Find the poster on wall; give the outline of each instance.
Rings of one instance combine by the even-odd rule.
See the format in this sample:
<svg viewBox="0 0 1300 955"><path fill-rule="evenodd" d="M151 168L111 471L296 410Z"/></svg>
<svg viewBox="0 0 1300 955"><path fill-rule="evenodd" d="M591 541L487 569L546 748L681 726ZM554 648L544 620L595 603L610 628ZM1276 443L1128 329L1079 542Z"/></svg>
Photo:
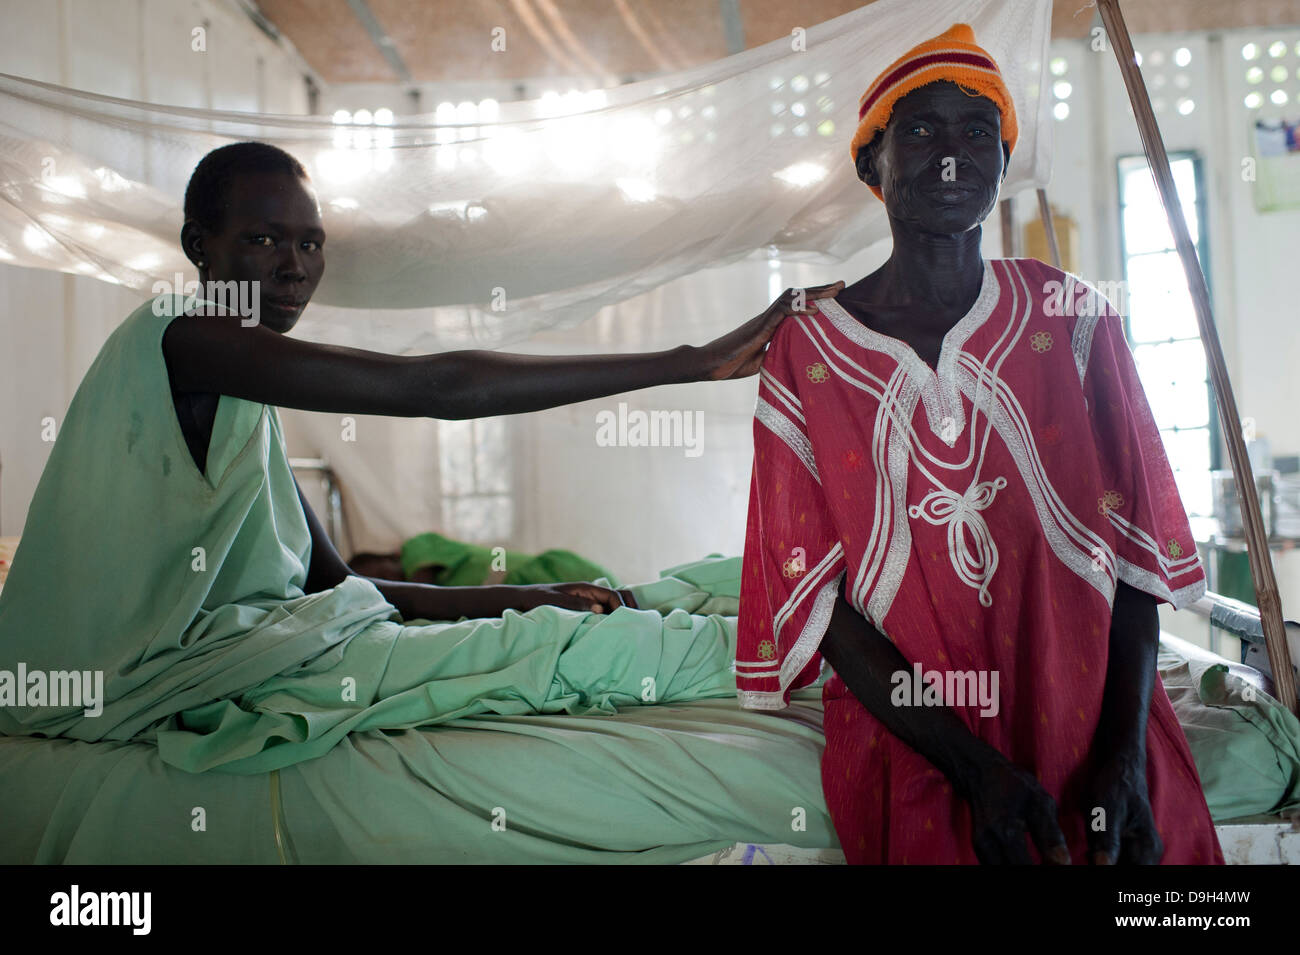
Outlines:
<svg viewBox="0 0 1300 955"><path fill-rule="evenodd" d="M1294 123L1284 119L1275 121L1256 120L1254 128L1254 140L1256 164L1254 188L1255 208L1260 212L1300 209L1300 117Z"/></svg>

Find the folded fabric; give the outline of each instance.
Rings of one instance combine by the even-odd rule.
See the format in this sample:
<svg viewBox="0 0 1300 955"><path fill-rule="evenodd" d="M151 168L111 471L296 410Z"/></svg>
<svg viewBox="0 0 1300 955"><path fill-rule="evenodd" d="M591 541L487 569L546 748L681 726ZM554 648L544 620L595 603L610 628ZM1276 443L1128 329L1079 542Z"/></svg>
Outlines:
<svg viewBox="0 0 1300 955"><path fill-rule="evenodd" d="M454 540L429 531L404 541L401 552L402 570L408 580L418 571L427 567L434 570L433 583L444 586L470 586L493 582L516 585L587 581L603 577L617 587L615 576L602 567L568 550L550 549L534 556L501 548L490 548Z"/></svg>
<svg viewBox="0 0 1300 955"><path fill-rule="evenodd" d="M607 616L543 606L522 614L507 610L503 617L447 622L374 620L351 637L292 668L266 678L235 695L176 713L155 731L163 762L194 772L259 773L323 755L350 732L434 725L477 714L614 714L624 707L734 696L735 618L687 612L682 606L707 602L710 597L689 580L669 578L632 591L642 609L620 608ZM367 580L351 576L329 593L340 609L382 599Z"/></svg>
<svg viewBox="0 0 1300 955"><path fill-rule="evenodd" d="M1159 673L1190 747L1212 816L1216 821L1266 813L1278 813L1300 804L1300 722L1275 699L1230 673L1226 665L1207 659L1188 659L1162 647Z"/></svg>

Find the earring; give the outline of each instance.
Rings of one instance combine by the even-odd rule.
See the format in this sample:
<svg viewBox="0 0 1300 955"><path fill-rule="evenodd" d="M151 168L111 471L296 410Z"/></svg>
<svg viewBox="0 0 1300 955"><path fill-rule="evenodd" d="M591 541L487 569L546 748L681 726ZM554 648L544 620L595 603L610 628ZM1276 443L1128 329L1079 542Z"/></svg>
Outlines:
<svg viewBox="0 0 1300 955"><path fill-rule="evenodd" d="M198 260L196 263L196 267L202 268L206 266L206 262L202 260Z"/></svg>

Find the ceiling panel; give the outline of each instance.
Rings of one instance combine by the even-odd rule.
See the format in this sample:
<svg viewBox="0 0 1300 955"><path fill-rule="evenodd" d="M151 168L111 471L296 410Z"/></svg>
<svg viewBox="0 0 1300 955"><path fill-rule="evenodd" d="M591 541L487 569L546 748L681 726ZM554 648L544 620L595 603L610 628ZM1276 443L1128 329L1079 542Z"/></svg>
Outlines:
<svg viewBox="0 0 1300 955"><path fill-rule="evenodd" d="M257 5L267 19L291 41L306 61L327 83L373 82L395 82L397 78L377 47L344 0L258 0Z"/></svg>
<svg viewBox="0 0 1300 955"><path fill-rule="evenodd" d="M629 76L666 72L721 58L728 54L727 10L737 11L746 49L788 36L795 26L809 27L866 4L854 0L355 0L366 6L415 82L589 77L598 85L614 85ZM263 14L294 44L309 64L328 83L397 82L402 80L346 0L256 0ZM1121 6L1133 34L1300 24L1300 0L1127 0ZM1083 0L1053 0L1053 35L1060 37L1084 37L1098 21L1096 10ZM504 29L505 51L492 50L494 28Z"/></svg>

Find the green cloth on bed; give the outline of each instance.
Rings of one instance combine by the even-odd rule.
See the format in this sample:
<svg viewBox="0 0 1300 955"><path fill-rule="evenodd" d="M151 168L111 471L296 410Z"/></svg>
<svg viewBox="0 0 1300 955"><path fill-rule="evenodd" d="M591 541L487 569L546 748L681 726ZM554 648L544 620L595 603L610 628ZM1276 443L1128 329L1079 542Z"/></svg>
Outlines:
<svg viewBox="0 0 1300 955"><path fill-rule="evenodd" d="M782 714L740 710L734 698L632 708L616 715L474 716L423 729L352 733L325 755L278 771L289 860L309 864L358 863L679 863L741 843L787 844L808 849L834 848L838 844L822 797L819 764L822 747L820 691L801 690ZM268 775L189 774L164 764L151 744L0 738L0 864L277 864ZM193 831L193 808L204 808L206 831Z"/></svg>
<svg viewBox="0 0 1300 955"><path fill-rule="evenodd" d="M616 578L602 567L568 550L550 549L535 556L508 550L494 555L495 549L454 540L429 531L404 541L401 552L402 571L409 581L417 570L429 567L437 568L432 582L441 586L475 586L490 582L521 586L554 583L588 581L604 578L614 586L618 585ZM502 575L496 580L490 580L496 572Z"/></svg>
<svg viewBox="0 0 1300 955"><path fill-rule="evenodd" d="M302 590L310 560L310 538L273 408L223 395L218 406L205 475L195 469L176 419L160 342L178 298L162 298L165 315L156 315L150 302L140 307L110 336L78 389L37 489L9 580L0 597L0 669L103 671L105 700L101 716L86 717L79 706L0 709L0 734L57 736L85 740L155 739L163 762L194 772L260 773L320 756L351 732L430 725L477 714L612 713L624 706L733 696L734 620L670 609L619 610L607 616L543 607L498 618L447 623L403 621L369 580L350 576L331 590L305 595ZM696 585L684 582L664 598L705 604Z"/></svg>
<svg viewBox="0 0 1300 955"><path fill-rule="evenodd" d="M1300 722L1277 701L1231 675L1226 665L1199 659L1188 659L1162 644L1158 671L1189 745L1213 819L1217 821L1267 813L1278 813L1300 804Z"/></svg>
<svg viewBox="0 0 1300 955"><path fill-rule="evenodd" d="M662 616L657 609L619 609L606 616L542 606L523 615L509 610L503 617L448 623L374 621L348 640L291 671L268 677L238 695L181 712L156 732L162 760L190 771L263 772L324 754L351 731L421 727L477 714L608 714L633 705L734 696L734 618L703 616L675 608ZM333 591L344 601L358 601L372 584L351 577Z"/></svg>

